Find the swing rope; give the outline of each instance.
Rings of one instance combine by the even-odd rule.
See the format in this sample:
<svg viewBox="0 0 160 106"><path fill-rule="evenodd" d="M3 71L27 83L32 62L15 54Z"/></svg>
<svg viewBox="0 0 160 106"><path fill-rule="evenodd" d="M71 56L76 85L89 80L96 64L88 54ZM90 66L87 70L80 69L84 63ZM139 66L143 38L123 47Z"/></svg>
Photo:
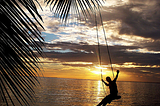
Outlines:
<svg viewBox="0 0 160 106"><path fill-rule="evenodd" d="M97 22L96 15L96 11L95 14L95 20L96 28L97 36L98 50L98 57L100 68L102 64L101 57L100 44L98 31ZM104 93L106 94L106 91L105 91L103 82L102 81L102 85ZM101 70L101 79L103 79L102 71L102 67Z"/></svg>
<svg viewBox="0 0 160 106"><path fill-rule="evenodd" d="M112 72L113 76L114 79L114 74L113 69L111 57L110 53L107 39L104 27L102 19L102 16L98 5L98 9L100 17L101 23L103 29L103 33L105 34L103 34L105 39L106 47L108 54L109 59ZM101 54L100 45L100 43L98 31L97 20L96 15L96 11L95 13L95 20L96 28L97 36L98 50L98 57L100 68L102 64ZM101 79L103 79L102 68L101 69ZM103 89L106 95L106 92L104 88L103 81L102 83Z"/></svg>
<svg viewBox="0 0 160 106"><path fill-rule="evenodd" d="M99 37L97 24L96 22L96 29L97 35L98 47L98 56L99 62L100 68L102 64L101 57L101 53L100 48ZM103 79L102 71L102 67L101 70L101 79Z"/></svg>
<svg viewBox="0 0 160 106"><path fill-rule="evenodd" d="M105 41L108 54L109 59L112 72L113 76L114 79L114 74L113 69L111 57L110 53L107 39L104 27L102 19L102 17L99 6L98 5L98 9L100 16L101 23L103 30Z"/></svg>

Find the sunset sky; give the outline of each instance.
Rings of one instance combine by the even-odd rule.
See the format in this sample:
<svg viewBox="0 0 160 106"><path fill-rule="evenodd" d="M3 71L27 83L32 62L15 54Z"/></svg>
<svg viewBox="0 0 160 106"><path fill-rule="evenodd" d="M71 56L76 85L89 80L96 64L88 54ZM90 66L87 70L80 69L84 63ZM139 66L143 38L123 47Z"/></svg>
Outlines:
<svg viewBox="0 0 160 106"><path fill-rule="evenodd" d="M111 56L114 71L114 75L116 75L116 70L120 70L119 81L131 81L160 82L160 20L160 0L106 0L101 10L102 17ZM54 17L53 12L50 12L49 6L44 6L43 1L39 3L42 5L43 11L39 9L39 11L43 19L44 23L42 24L46 30L42 30L42 36L45 41L45 47L43 47L45 54L44 58L40 57L43 69L44 70L43 75L46 77L74 78L81 79L92 79L101 80L101 67L103 71L103 78L107 76L113 78L113 74L111 70L106 47L105 40L102 27L100 21L99 14L97 14L98 27L98 31L100 38L102 65L100 68L97 56L98 58L97 34L95 25L95 21L94 14L91 14L91 18L89 18L85 21L81 19L76 17L78 15L71 15L68 19L66 27L58 18Z"/></svg>

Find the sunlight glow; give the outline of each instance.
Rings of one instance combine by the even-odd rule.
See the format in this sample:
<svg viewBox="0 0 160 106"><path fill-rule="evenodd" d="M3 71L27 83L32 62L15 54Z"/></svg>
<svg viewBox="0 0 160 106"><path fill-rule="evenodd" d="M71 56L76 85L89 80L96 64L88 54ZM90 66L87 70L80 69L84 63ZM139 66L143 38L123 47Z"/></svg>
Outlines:
<svg viewBox="0 0 160 106"><path fill-rule="evenodd" d="M102 74L106 74L106 72L96 71L90 71L93 73L98 75Z"/></svg>
<svg viewBox="0 0 160 106"><path fill-rule="evenodd" d="M88 65L86 64L90 65L94 63L90 62L63 62L63 64L79 64Z"/></svg>
<svg viewBox="0 0 160 106"><path fill-rule="evenodd" d="M107 68L100 66L95 66L95 68L100 69L107 69Z"/></svg>

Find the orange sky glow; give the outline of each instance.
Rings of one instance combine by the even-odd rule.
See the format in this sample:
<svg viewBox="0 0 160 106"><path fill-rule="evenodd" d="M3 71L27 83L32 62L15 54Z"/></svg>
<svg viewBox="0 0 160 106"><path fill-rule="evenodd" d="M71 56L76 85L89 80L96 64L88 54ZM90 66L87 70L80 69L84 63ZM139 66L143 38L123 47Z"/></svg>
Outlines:
<svg viewBox="0 0 160 106"><path fill-rule="evenodd" d="M61 63L52 63L51 61L47 63L43 63L42 66L44 71L42 71L44 77L52 77L65 78L82 79L86 79L101 80L101 69L102 71L102 76L104 80L107 76L111 77L112 80L113 78L113 73L115 77L116 75L116 70L120 70L120 75L119 73L118 81L137 81L139 80L134 77L136 76L132 76L131 73L122 72L124 71L119 69L121 68L117 67L114 67L114 71L112 73L111 67L106 66L108 65L101 67L99 66L95 66L91 63L83 62L71 62L70 64L74 65L75 64L79 64L77 65L81 64L86 65L91 64L91 66L71 66L67 65L69 66L64 65ZM127 65L126 67L128 67ZM69 62L68 63L69 65Z"/></svg>

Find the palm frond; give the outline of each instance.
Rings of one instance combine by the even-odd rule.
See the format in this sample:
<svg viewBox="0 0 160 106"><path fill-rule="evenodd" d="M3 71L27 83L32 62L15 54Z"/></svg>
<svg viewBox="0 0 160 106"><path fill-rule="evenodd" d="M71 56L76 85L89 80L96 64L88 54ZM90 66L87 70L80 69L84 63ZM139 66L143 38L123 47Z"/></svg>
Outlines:
<svg viewBox="0 0 160 106"><path fill-rule="evenodd" d="M0 0L0 18L1 16L0 23L0 99L8 105L10 103L15 106L12 96L13 95L19 103L21 105L26 104L24 105L29 105L28 99L32 101L33 99L34 91L34 87L38 83L37 76L38 72L37 71L38 68L40 71L38 64L39 59L37 55L36 54L42 55L42 51L41 45L43 45L43 38L39 35L41 35L41 33L38 28L37 25L44 29L42 25L40 24L39 20L43 21L37 10L35 3L36 1L40 7L40 5L37 0ZM90 12L95 12L95 9L99 9L101 5L101 0L43 0L48 4L46 5L50 5L51 10L54 11L55 15L59 17L66 22L67 19L70 14L71 9L73 11L72 12L81 16L81 12L85 19L89 16L90 16ZM24 9L28 11L32 17L32 19L24 10ZM38 43L36 42L38 39Z"/></svg>
<svg viewBox="0 0 160 106"><path fill-rule="evenodd" d="M68 18L69 14L71 11L72 9L72 13L70 14L78 14L79 17L82 15L80 14L81 12L85 20L86 19L87 19L88 16L90 16L90 13L94 13L96 11L94 10L100 9L98 8L102 6L102 3L100 3L104 0L46 0L44 1L48 4L46 5L50 5L50 10L54 12L55 16L60 18L61 20L66 22L67 18Z"/></svg>
<svg viewBox="0 0 160 106"><path fill-rule="evenodd" d="M37 61L38 62L39 61L38 57L34 51L35 51L39 54L42 55L42 49L40 45L40 44L43 44L43 39L40 35L42 33L38 30L36 22L37 24L43 28L43 27L40 23L37 17L42 21L43 21L41 17L38 12L33 0L0 0L0 15L1 19L0 24L0 97L4 103L5 102L8 106L8 103L15 105L11 95L15 95L14 96L21 105L26 104L24 105L29 105L28 99L32 101L34 92L33 87L38 83L37 76L38 75L37 68L39 69ZM28 10L28 11L31 15L34 18L32 19L25 13L24 9ZM37 43L35 39L36 39L41 43Z"/></svg>

